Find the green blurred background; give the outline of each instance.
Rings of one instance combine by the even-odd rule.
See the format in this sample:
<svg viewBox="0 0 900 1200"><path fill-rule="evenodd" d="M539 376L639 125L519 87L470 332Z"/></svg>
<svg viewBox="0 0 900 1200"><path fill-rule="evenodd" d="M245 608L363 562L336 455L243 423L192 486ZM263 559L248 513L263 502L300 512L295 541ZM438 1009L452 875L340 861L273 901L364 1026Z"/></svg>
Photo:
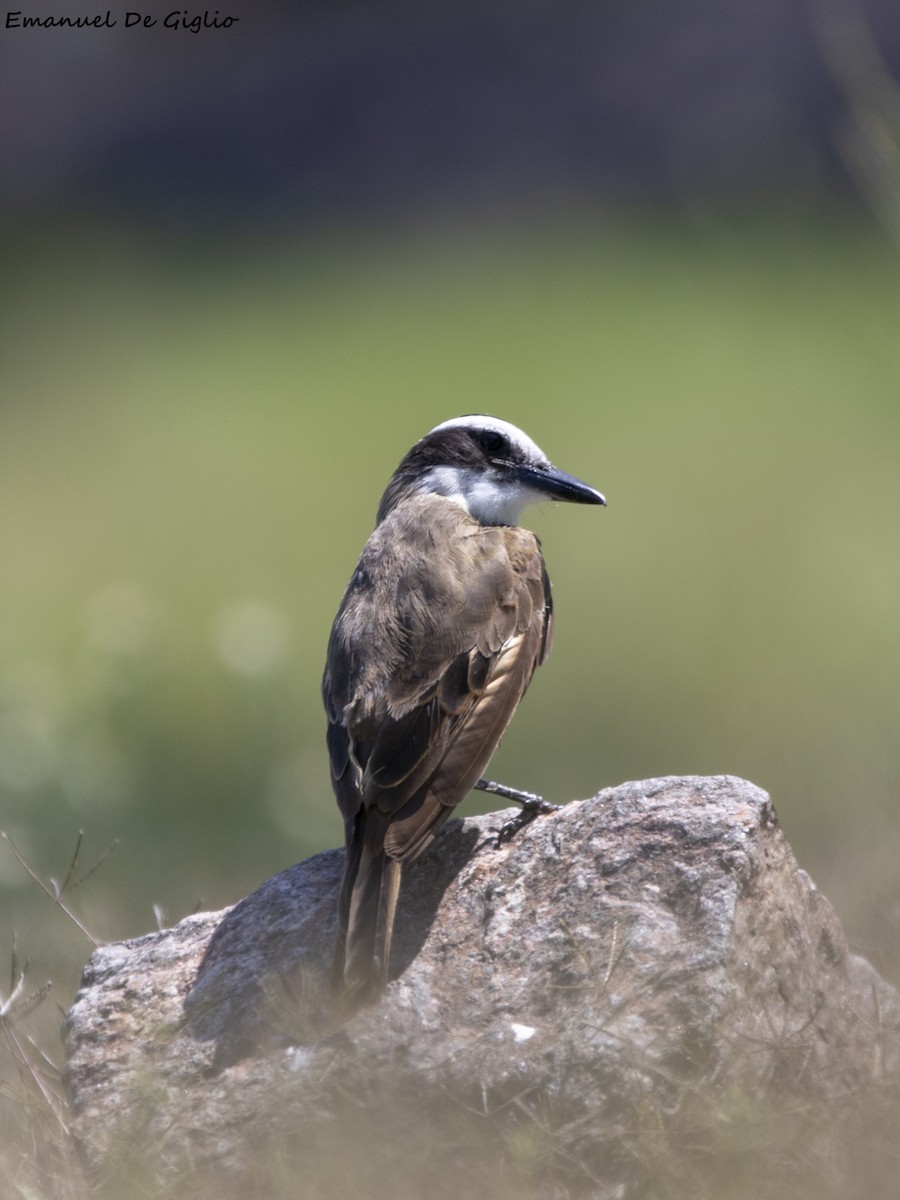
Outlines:
<svg viewBox="0 0 900 1200"><path fill-rule="evenodd" d="M863 202L827 131L774 123L770 157L723 125L730 175L708 179L721 141L660 166L644 146L644 175L601 170L616 157L572 152L597 169L577 188L563 169L523 192L522 167L485 181L464 153L407 154L394 192L381 174L350 203L354 173L312 162L307 191L294 153L290 188L228 184L221 161L239 178L242 159L207 139L218 118L205 109L197 141L219 168L185 184L186 141L167 176L171 128L199 111L197 96L244 62L237 40L201 75L186 49L148 40L108 61L119 71L166 62L166 78L195 81L167 110L167 126L115 150L85 149L61 175L6 164L11 199L4 211L0 377L0 823L37 873L62 878L81 828L86 868L117 838L118 848L71 900L99 940L131 937L197 909L230 905L278 870L342 839L327 773L319 684L329 626L389 475L407 448L439 421L465 412L491 412L522 426L559 465L605 491L607 511L547 506L527 515L543 542L557 601L556 644L491 765L492 777L565 801L625 780L677 773L738 773L769 789L797 857L836 906L855 944L900 984L900 837L896 816L900 703L900 253L892 237L890 177ZM57 1003L67 1006L90 947L0 843L0 954L16 939L36 982L53 977ZM321 144L379 158L390 121L381 102L380 142L348 122L319 129ZM51 83L48 30L4 47L23 73L31 53L39 85ZM810 33L807 62L818 62L836 119L855 102L824 68ZM151 105L149 82L125 97L130 129ZM359 113L368 111L364 85L341 58L334 78L355 83ZM320 42L330 17L313 4L302 8ZM61 81L56 103L95 95ZM264 5L271 39L288 10ZM663 78L655 111L677 109ZM384 31L379 25L372 55L384 69ZM693 7L691 29L715 19ZM311 50L294 25L298 60Z"/></svg>
<svg viewBox="0 0 900 1200"><path fill-rule="evenodd" d="M557 462L605 490L607 511L548 506L528 514L544 545L557 596L557 645L505 738L491 774L559 800L588 795L603 785L666 773L738 773L770 789L795 851L869 950L892 953L900 893L895 809L900 701L898 387L900 376L899 260L882 236L860 225L765 223L696 233L650 224L485 236L239 250L222 263L148 259L138 243L29 246L4 286L13 299L4 335L0 502L5 584L0 595L0 771L4 826L36 870L61 876L81 826L88 860L117 837L122 843L77 900L88 924L105 940L150 929L156 902L170 918L235 901L276 870L341 839L328 779L318 687L330 622L388 476L409 444L450 414L489 410L523 426ZM2 846L3 922L40 961L72 934ZM64 979L70 987L86 947L76 945Z"/></svg>

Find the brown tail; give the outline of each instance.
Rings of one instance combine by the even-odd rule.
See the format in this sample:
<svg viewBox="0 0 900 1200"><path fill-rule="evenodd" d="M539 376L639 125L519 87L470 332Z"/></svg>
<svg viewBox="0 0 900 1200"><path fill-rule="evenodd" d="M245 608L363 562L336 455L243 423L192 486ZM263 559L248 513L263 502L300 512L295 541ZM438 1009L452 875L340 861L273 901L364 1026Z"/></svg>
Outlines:
<svg viewBox="0 0 900 1200"><path fill-rule="evenodd" d="M339 904L338 931L333 964L333 986L361 1001L376 998L388 981L392 935L403 864L384 851L384 830L376 830L370 816L360 813L347 845Z"/></svg>

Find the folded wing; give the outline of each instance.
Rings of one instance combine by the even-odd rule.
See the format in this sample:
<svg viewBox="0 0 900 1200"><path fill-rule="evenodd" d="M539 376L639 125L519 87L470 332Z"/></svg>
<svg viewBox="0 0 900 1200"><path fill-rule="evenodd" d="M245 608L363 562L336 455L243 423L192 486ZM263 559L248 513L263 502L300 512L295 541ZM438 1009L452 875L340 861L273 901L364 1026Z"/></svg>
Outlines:
<svg viewBox="0 0 900 1200"><path fill-rule="evenodd" d="M552 630L550 589L537 538L522 528L486 527L448 512L443 501L433 521L404 524L402 505L388 519L395 527L377 530L367 545L335 621L323 691L329 719L328 741L334 786L346 827L347 853L339 914L340 928L335 969L352 986L371 984L373 971L386 973L401 862L417 857L483 773L536 668L549 653ZM435 536L444 553L438 558L429 543ZM453 531L434 525L451 518Z"/></svg>

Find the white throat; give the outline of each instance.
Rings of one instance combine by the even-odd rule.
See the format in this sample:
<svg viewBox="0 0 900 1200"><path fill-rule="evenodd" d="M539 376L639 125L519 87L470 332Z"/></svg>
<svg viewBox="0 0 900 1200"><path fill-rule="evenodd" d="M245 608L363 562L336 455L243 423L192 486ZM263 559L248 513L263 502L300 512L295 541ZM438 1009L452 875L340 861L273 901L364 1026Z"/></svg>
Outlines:
<svg viewBox="0 0 900 1200"><path fill-rule="evenodd" d="M457 504L483 525L518 526L522 511L529 504L544 499L539 492L521 484L496 479L482 471L455 466L438 466L430 469L422 478L416 490L441 496Z"/></svg>

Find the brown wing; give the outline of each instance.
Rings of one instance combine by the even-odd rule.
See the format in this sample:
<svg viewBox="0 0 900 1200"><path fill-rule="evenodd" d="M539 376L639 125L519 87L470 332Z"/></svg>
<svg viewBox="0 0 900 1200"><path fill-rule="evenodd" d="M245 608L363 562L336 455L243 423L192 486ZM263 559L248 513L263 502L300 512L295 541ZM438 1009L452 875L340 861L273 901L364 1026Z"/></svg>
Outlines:
<svg viewBox="0 0 900 1200"><path fill-rule="evenodd" d="M347 856L341 903L341 924L349 958L367 959L377 951L376 924L381 930L383 972L386 968L397 880L383 887L389 861L398 864L419 854L484 771L537 666L548 654L551 636L550 589L537 538L519 528L484 527L459 515L459 510L436 498L425 515L420 501L412 513L400 505L372 535L345 596L333 630L323 691L329 718L328 742L335 790L345 821Z"/></svg>
<svg viewBox="0 0 900 1200"><path fill-rule="evenodd" d="M392 546L405 543L406 570L397 578L382 555L383 535L367 563L365 553L336 620L324 686L333 774L344 819L351 821L360 807L375 810L391 821L385 845L392 856L405 859L420 853L449 811L468 793L485 768L538 665L549 652L551 625L550 590L537 538L520 528L484 527L453 514L449 529L437 530L446 550L439 560L420 545L421 513L412 531L403 523L388 534ZM438 500L441 516L448 505Z"/></svg>

